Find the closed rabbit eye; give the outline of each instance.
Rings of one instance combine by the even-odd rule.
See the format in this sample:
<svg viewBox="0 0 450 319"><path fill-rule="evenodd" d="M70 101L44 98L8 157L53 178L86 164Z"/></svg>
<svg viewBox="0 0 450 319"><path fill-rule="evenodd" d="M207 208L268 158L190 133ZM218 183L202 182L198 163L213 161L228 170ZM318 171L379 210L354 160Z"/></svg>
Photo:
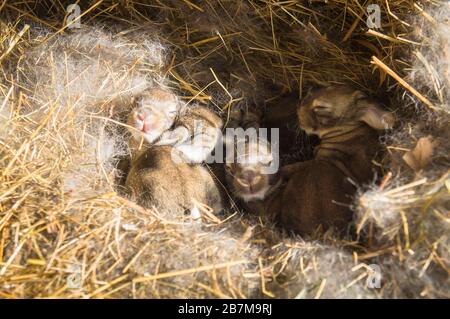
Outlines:
<svg viewBox="0 0 450 319"><path fill-rule="evenodd" d="M320 106L316 106L313 110L313 113L315 117L322 125L326 125L328 123L334 118L334 114L332 113L328 107L319 105Z"/></svg>

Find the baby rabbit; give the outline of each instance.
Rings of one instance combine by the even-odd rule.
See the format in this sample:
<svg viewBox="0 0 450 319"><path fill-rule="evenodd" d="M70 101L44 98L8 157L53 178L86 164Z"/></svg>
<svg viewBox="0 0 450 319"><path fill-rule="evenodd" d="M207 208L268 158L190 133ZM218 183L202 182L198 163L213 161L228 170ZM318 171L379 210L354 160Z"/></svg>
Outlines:
<svg viewBox="0 0 450 319"><path fill-rule="evenodd" d="M370 99L362 92L346 86L331 86L319 90L306 99L297 109L297 113L300 127L308 133L318 135L321 141L314 151L314 159L309 161L297 163L284 168L284 172L290 177L283 195L283 206L280 217L281 223L284 227L300 234L312 234L318 229L336 228L341 231L346 231L353 215L349 206L356 189L355 185L363 184L372 181L374 174L372 160L381 147L378 138L378 131L390 128L394 125L395 119L393 115L383 110L378 103Z"/></svg>
<svg viewBox="0 0 450 319"><path fill-rule="evenodd" d="M243 199L246 210L263 215L271 221L280 225L284 228L302 235L312 235L318 230L333 228L345 233L352 218L352 212L349 206L356 189L355 184L363 184L371 181L374 173L371 161L380 149L377 130L391 128L395 121L393 115L385 111L375 102L369 99L363 92L344 86L332 86L316 92L302 103L297 112L301 127L309 134L317 134L322 140L316 148L313 160L293 164L282 167L279 172L267 171L267 165L277 157L267 142L260 146L257 157L247 156L257 143L250 141L245 144L244 160L226 164L228 184L238 198Z"/></svg>
<svg viewBox="0 0 450 319"><path fill-rule="evenodd" d="M125 185L132 198L145 207L155 207L160 211L173 214L177 212L194 211L197 205L206 204L216 212L220 211L223 206L221 193L215 181L206 168L200 164L211 152L217 141L222 123L219 117L207 109L198 107L179 114L180 106L175 96L170 92L160 89L153 89L149 94L141 99L140 105L131 112L128 118L128 122L132 136L130 140L131 159L131 168L126 180ZM194 125L199 123L203 126L200 128Z"/></svg>
<svg viewBox="0 0 450 319"><path fill-rule="evenodd" d="M255 129L253 132L249 131L247 136L233 136L233 138L227 137L227 156L225 166L225 171L226 183L236 198L242 202L241 205L246 211L254 214L258 214L271 221L273 216L278 209L278 202L281 180L278 170L279 160L277 151L271 147L270 143L257 134L260 126L261 114L255 110L246 110L234 109L231 114L232 128ZM230 155L228 150L231 146L234 152Z"/></svg>

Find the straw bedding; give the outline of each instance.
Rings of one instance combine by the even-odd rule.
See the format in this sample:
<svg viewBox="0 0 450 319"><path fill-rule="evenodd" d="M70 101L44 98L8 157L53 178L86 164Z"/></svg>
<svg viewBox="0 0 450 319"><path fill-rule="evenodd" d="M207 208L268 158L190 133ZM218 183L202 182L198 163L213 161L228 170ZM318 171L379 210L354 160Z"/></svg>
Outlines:
<svg viewBox="0 0 450 319"><path fill-rule="evenodd" d="M449 137L450 85L450 5L444 1L371 1L381 8L381 29L366 28L367 2L334 0L324 1L139 1L81 1L81 29L65 28L67 1L1 1L0 5L0 297L5 298L399 298L450 298L450 216ZM236 210L216 217L204 212L200 221L187 216L176 217L136 205L121 194L116 182L121 178L120 159L127 155L124 129L118 123L140 93L155 85L168 87L190 107L195 104L205 105L227 119L233 107L259 107L263 113L289 93L297 101L311 89L332 83L350 83L379 98L397 115L399 124L382 138L388 156L378 163L384 173L373 184L361 186L354 200L355 224L359 240L295 237ZM308 159L314 143L297 128L297 139L289 161ZM381 288L371 288L368 284L374 263L381 270Z"/></svg>

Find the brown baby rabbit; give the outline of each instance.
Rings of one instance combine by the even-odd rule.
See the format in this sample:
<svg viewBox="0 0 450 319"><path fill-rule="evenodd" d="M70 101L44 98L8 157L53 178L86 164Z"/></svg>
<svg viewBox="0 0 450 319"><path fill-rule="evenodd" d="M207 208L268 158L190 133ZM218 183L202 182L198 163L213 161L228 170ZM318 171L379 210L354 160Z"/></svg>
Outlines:
<svg viewBox="0 0 450 319"><path fill-rule="evenodd" d="M314 160L293 164L283 169L289 179L283 194L283 208L280 215L280 221L283 227L300 234L311 234L320 229L334 228L341 232L347 232L353 213L349 206L356 190L356 186L371 182L374 177L374 168L372 164L372 160L381 148L378 138L378 131L390 128L394 125L395 119L393 115L383 110L378 103L370 99L362 92L346 86L331 86L319 90L313 94L302 103L297 110L300 127L308 133L318 135L321 141L314 151Z"/></svg>
<svg viewBox="0 0 450 319"><path fill-rule="evenodd" d="M128 119L132 136L130 140L130 148L132 155L131 168L127 177L125 185L132 198L144 207L155 207L161 212L173 214L189 211L193 212L203 204L207 205L217 212L221 210L223 205L221 192L207 169L201 164L213 150L219 136L222 122L219 117L207 109L198 107L187 110L179 114L180 107L176 97L170 92L160 89L154 89L144 98L140 101L140 105L131 112Z"/></svg>

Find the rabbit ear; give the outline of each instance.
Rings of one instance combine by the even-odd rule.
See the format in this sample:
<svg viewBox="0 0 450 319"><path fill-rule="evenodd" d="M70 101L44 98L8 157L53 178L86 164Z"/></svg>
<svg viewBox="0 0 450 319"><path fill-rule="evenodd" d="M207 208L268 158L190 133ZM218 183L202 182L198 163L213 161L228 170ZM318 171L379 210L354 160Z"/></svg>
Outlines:
<svg viewBox="0 0 450 319"><path fill-rule="evenodd" d="M377 130L391 129L395 123L395 116L391 113L384 110L381 107L378 103L371 101L367 99L357 101L359 105L357 106L361 108L359 115L359 120L366 123L371 127Z"/></svg>

